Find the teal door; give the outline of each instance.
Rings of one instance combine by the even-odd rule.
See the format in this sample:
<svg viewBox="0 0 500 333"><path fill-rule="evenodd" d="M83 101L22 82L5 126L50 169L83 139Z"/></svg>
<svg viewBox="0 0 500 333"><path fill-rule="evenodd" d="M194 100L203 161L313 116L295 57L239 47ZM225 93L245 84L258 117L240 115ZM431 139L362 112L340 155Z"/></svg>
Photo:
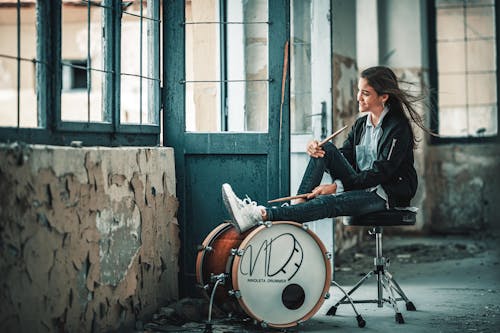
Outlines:
<svg viewBox="0 0 500 333"><path fill-rule="evenodd" d="M195 266L197 247L216 226L229 219L221 198L221 185L226 182L231 184L237 195L247 196L263 204L269 199L289 194L289 111L287 77L283 75L288 63L289 7L288 0L217 0L165 1L163 6L164 38L164 93L164 132L163 137L164 145L175 148L177 188L179 203L178 218L181 230L181 246L180 267L181 294L191 294L195 285Z"/></svg>

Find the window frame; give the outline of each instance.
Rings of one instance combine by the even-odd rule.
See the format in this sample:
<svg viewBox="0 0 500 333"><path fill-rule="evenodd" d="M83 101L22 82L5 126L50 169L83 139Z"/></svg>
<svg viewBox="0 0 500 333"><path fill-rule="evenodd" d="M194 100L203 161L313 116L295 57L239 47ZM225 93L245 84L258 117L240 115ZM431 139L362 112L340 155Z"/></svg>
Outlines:
<svg viewBox="0 0 500 333"><path fill-rule="evenodd" d="M437 17L435 5L436 0L427 0L427 12L429 40L428 51L429 49L429 77L431 106L430 123L430 129L435 133L439 134L439 98L437 90L439 86L438 78L437 49ZM430 136L430 144L449 144L454 143L463 144L467 144L500 142L500 53L500 7L494 1L495 25L496 74L497 80L497 85L496 90L497 98L496 102L497 108L497 134L489 136L474 136L452 137L442 137Z"/></svg>
<svg viewBox="0 0 500 333"><path fill-rule="evenodd" d="M104 69L112 73L110 79L102 79L106 92L103 96L103 111L109 112L109 122L89 122L62 121L61 116L62 70L61 54L62 42L62 0L52 1L36 1L37 40L43 40L43 43L37 42L37 62L42 64L36 74L36 86L38 122L38 128L18 127L6 127L0 126L0 142L9 143L20 141L30 144L46 144L68 146L75 142L84 146L157 146L160 142L162 102L161 98L160 47L160 31L161 27L160 6L159 1L152 1L157 18L154 37L153 41L155 45L153 60L155 73L158 83L155 89L155 95L157 110L155 124L137 124L121 123L120 116L120 81L122 72L120 66L120 41L122 8L120 0L104 0L102 6L109 7L103 19L103 29L111 35L103 47L104 57Z"/></svg>

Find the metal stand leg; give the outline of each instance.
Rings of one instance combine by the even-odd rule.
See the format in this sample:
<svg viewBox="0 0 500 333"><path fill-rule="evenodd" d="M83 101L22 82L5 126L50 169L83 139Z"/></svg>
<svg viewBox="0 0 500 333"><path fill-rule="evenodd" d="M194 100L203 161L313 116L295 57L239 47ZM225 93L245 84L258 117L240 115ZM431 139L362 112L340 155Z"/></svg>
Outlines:
<svg viewBox="0 0 500 333"><path fill-rule="evenodd" d="M358 323L358 326L361 328L366 326L366 322L358 312L355 307L352 299L348 293L336 282L332 281L333 284L344 293L344 295L343 300L348 299L356 315L356 319ZM336 305L331 307L327 313L327 315L335 315L338 303ZM351 292L353 291L352 289Z"/></svg>
<svg viewBox="0 0 500 333"><path fill-rule="evenodd" d="M208 319L206 323L205 322L205 327L203 333L211 333L213 332L212 327L212 306L214 301L214 297L218 286L220 284L224 285L226 277L224 273L221 273L221 274L214 276L212 276L210 280L215 281L215 284L212 291L209 304Z"/></svg>
<svg viewBox="0 0 500 333"><path fill-rule="evenodd" d="M402 289L393 277L391 273L390 273L386 271L384 273L389 282L392 286L393 289L400 295L401 299L396 299L399 300L404 300L406 304L406 307L408 311L416 311L416 308L414 304L408 298L405 294Z"/></svg>
<svg viewBox="0 0 500 333"><path fill-rule="evenodd" d="M359 314L354 307L354 303L377 303L377 307L383 307L384 303L390 304L395 313L395 319L397 323L404 324L404 319L397 305L397 301L405 300L407 311L415 311L416 309L414 305L405 294L402 289L393 277L387 270L389 263L389 259L384 258L382 252L382 227L376 226L368 233L375 234L376 244L376 255L374 259L374 269L368 273L350 290L346 293L338 284L334 282L337 287L346 295L340 299L335 305L331 307L327 313L327 315L335 315L337 308L340 304L351 304L357 316ZM377 279L377 299L365 300L354 300L349 296L353 293L368 279L375 274ZM384 299L384 289L388 297ZM396 294L400 296L398 299Z"/></svg>
<svg viewBox="0 0 500 333"><path fill-rule="evenodd" d="M333 306L332 307L331 309L334 308L336 309L340 304L345 304L348 302L344 301L353 293L369 278L374 274L374 271L371 271L368 273L360 280L358 282L346 295ZM327 311L330 312L331 310Z"/></svg>

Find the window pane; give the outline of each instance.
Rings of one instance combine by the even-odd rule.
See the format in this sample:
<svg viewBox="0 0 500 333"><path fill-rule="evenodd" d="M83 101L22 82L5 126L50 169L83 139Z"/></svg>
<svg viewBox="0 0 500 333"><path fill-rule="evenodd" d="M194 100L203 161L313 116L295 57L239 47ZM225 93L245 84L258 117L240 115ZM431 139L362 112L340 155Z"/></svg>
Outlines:
<svg viewBox="0 0 500 333"><path fill-rule="evenodd" d="M186 2L186 74L186 130L206 132L229 131L267 131L268 115L268 10L267 0L248 1L238 0L225 2L225 18L220 18L222 3L216 0L195 0Z"/></svg>
<svg viewBox="0 0 500 333"><path fill-rule="evenodd" d="M456 8L437 9L437 14L437 40L449 40L464 39L464 12L462 7L458 7Z"/></svg>
<svg viewBox="0 0 500 333"><path fill-rule="evenodd" d="M267 22L267 5L266 1L245 2L241 1L228 2L227 15L227 22L244 22L249 24L227 24L226 29L227 60L226 65L227 80L231 81L227 84L227 99L228 131L267 131L267 116L268 102L267 95L268 87L267 83L268 75L268 45L267 41L268 31L268 25L262 22ZM232 81L244 81L242 82L231 82Z"/></svg>
<svg viewBox="0 0 500 333"><path fill-rule="evenodd" d="M124 11L122 16L121 35L121 74L120 110L122 123L145 124L158 124L159 104L159 22L159 10L158 3L154 6L153 0L143 1L136 0L123 2Z"/></svg>
<svg viewBox="0 0 500 333"><path fill-rule="evenodd" d="M62 121L105 122L102 93L104 76L102 71L104 70L103 40L103 19L106 9L98 6L101 2L91 2L97 5L76 5L63 2L62 11L62 37L61 48L62 70L61 115Z"/></svg>
<svg viewBox="0 0 500 333"><path fill-rule="evenodd" d="M216 82L188 82L186 85L186 130L189 131L212 132L220 131L220 117L216 116L220 107L220 84Z"/></svg>
<svg viewBox="0 0 500 333"><path fill-rule="evenodd" d="M485 106L469 107L469 134L475 136L488 136L495 135L498 131L497 108L495 104L489 106Z"/></svg>
<svg viewBox="0 0 500 333"><path fill-rule="evenodd" d="M5 58L0 58L0 102L2 106L0 109L0 126L17 127L18 121L18 117L17 106L18 102L17 89L18 80L17 71L17 60ZM4 42L6 36L12 36L3 33L5 31L5 27L2 23L2 33L1 32L2 43L0 43L0 47L4 52L6 44Z"/></svg>
<svg viewBox="0 0 500 333"><path fill-rule="evenodd" d="M291 84L290 88L291 98L290 106L291 110L291 132L295 134L302 134L312 132L312 124L311 120L312 108L311 61L311 51L312 47L311 42L311 1L294 0L292 8L292 26L291 30L292 34L291 53Z"/></svg>
<svg viewBox="0 0 500 333"><path fill-rule="evenodd" d="M214 132L221 130L221 107L220 101L221 97L220 56L220 25L212 22L219 22L219 1L215 0L187 0L185 9L186 21L185 32L186 76L186 131Z"/></svg>
<svg viewBox="0 0 500 333"><path fill-rule="evenodd" d="M467 110L463 107L444 107L440 106L439 113L439 131L440 135L447 137L462 137L468 135L468 119Z"/></svg>
<svg viewBox="0 0 500 333"><path fill-rule="evenodd" d="M439 85L438 89L439 95L439 101L440 111L442 106L444 107L464 105L466 104L466 78L465 74L460 74L456 75L439 75Z"/></svg>
<svg viewBox="0 0 500 333"><path fill-rule="evenodd" d="M467 38L471 39L484 38L493 38L495 35L495 30L494 15L493 6L481 6L479 7L473 7L467 8L466 27L466 34ZM472 3L469 4L472 6Z"/></svg>
<svg viewBox="0 0 500 333"><path fill-rule="evenodd" d="M448 42L438 43L437 47L438 49L438 64L440 73L450 73L463 72L465 67L465 61L466 55L465 48L465 44L462 40L458 42Z"/></svg>
<svg viewBox="0 0 500 333"><path fill-rule="evenodd" d="M467 42L467 69L470 71L494 71L496 68L495 40L475 40Z"/></svg>
<svg viewBox="0 0 500 333"><path fill-rule="evenodd" d="M37 88L36 74L42 65L37 61L37 51L36 4L27 4L19 8L20 19L18 23L18 10L15 3L11 6L3 6L0 11L0 102L2 106L0 113L0 126L21 127L40 127L36 94ZM19 43L20 50L19 55L17 48ZM13 59L19 56L21 60ZM20 33L18 37L18 26Z"/></svg>
<svg viewBox="0 0 500 333"><path fill-rule="evenodd" d="M496 75L493 73L487 73L485 74L472 74L468 75L467 80L467 89L468 103L472 105L483 104L496 104L497 97L496 94Z"/></svg>
<svg viewBox="0 0 500 333"><path fill-rule="evenodd" d="M238 127L228 127L228 131L247 131L262 132L267 131L267 108L268 102L267 98L268 88L268 81L251 81L246 83L242 82L230 82L227 89L228 111L229 125L233 120L233 126L236 119L235 118L243 114L243 128L241 128L241 119ZM241 110L233 106L230 101L234 101L237 100L244 103ZM240 96L241 92L245 93L244 97Z"/></svg>

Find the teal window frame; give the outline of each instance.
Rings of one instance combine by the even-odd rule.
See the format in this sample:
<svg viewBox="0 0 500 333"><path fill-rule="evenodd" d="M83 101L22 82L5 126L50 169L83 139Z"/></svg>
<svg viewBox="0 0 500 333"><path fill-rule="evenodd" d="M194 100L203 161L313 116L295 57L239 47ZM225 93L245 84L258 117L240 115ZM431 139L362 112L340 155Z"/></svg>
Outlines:
<svg viewBox="0 0 500 333"><path fill-rule="evenodd" d="M100 3L82 0L82 5L97 6L107 9L103 18L103 29L108 35L103 44L104 67L101 71L107 73L107 78L103 80L104 89L103 100L104 118L106 122L82 121L84 122L63 121L61 117L62 65L61 52L62 20L61 13L63 4L62 0L50 1L37 0L36 4L37 32L37 52L36 59L24 59L20 53L20 38L19 34L20 20L17 21L18 29L17 41L18 45L17 55L9 55L19 62L30 61L36 64L37 128L21 127L18 119L17 126L7 127L0 127L0 142L8 143L18 141L33 144L71 145L75 140L86 146L155 146L160 144L160 113L162 109L161 96L160 53L160 1L151 1L156 18L149 18L139 15L142 29L142 20L153 20L155 25L152 41L153 45L153 79L142 74L138 77L155 80L153 101L154 105L153 124L138 124L122 123L120 116L120 86L121 76L130 74L120 72L120 59L121 21L124 14L121 0L105 0ZM16 5L18 14L24 5L21 0L18 0ZM88 67L87 72L96 70Z"/></svg>

